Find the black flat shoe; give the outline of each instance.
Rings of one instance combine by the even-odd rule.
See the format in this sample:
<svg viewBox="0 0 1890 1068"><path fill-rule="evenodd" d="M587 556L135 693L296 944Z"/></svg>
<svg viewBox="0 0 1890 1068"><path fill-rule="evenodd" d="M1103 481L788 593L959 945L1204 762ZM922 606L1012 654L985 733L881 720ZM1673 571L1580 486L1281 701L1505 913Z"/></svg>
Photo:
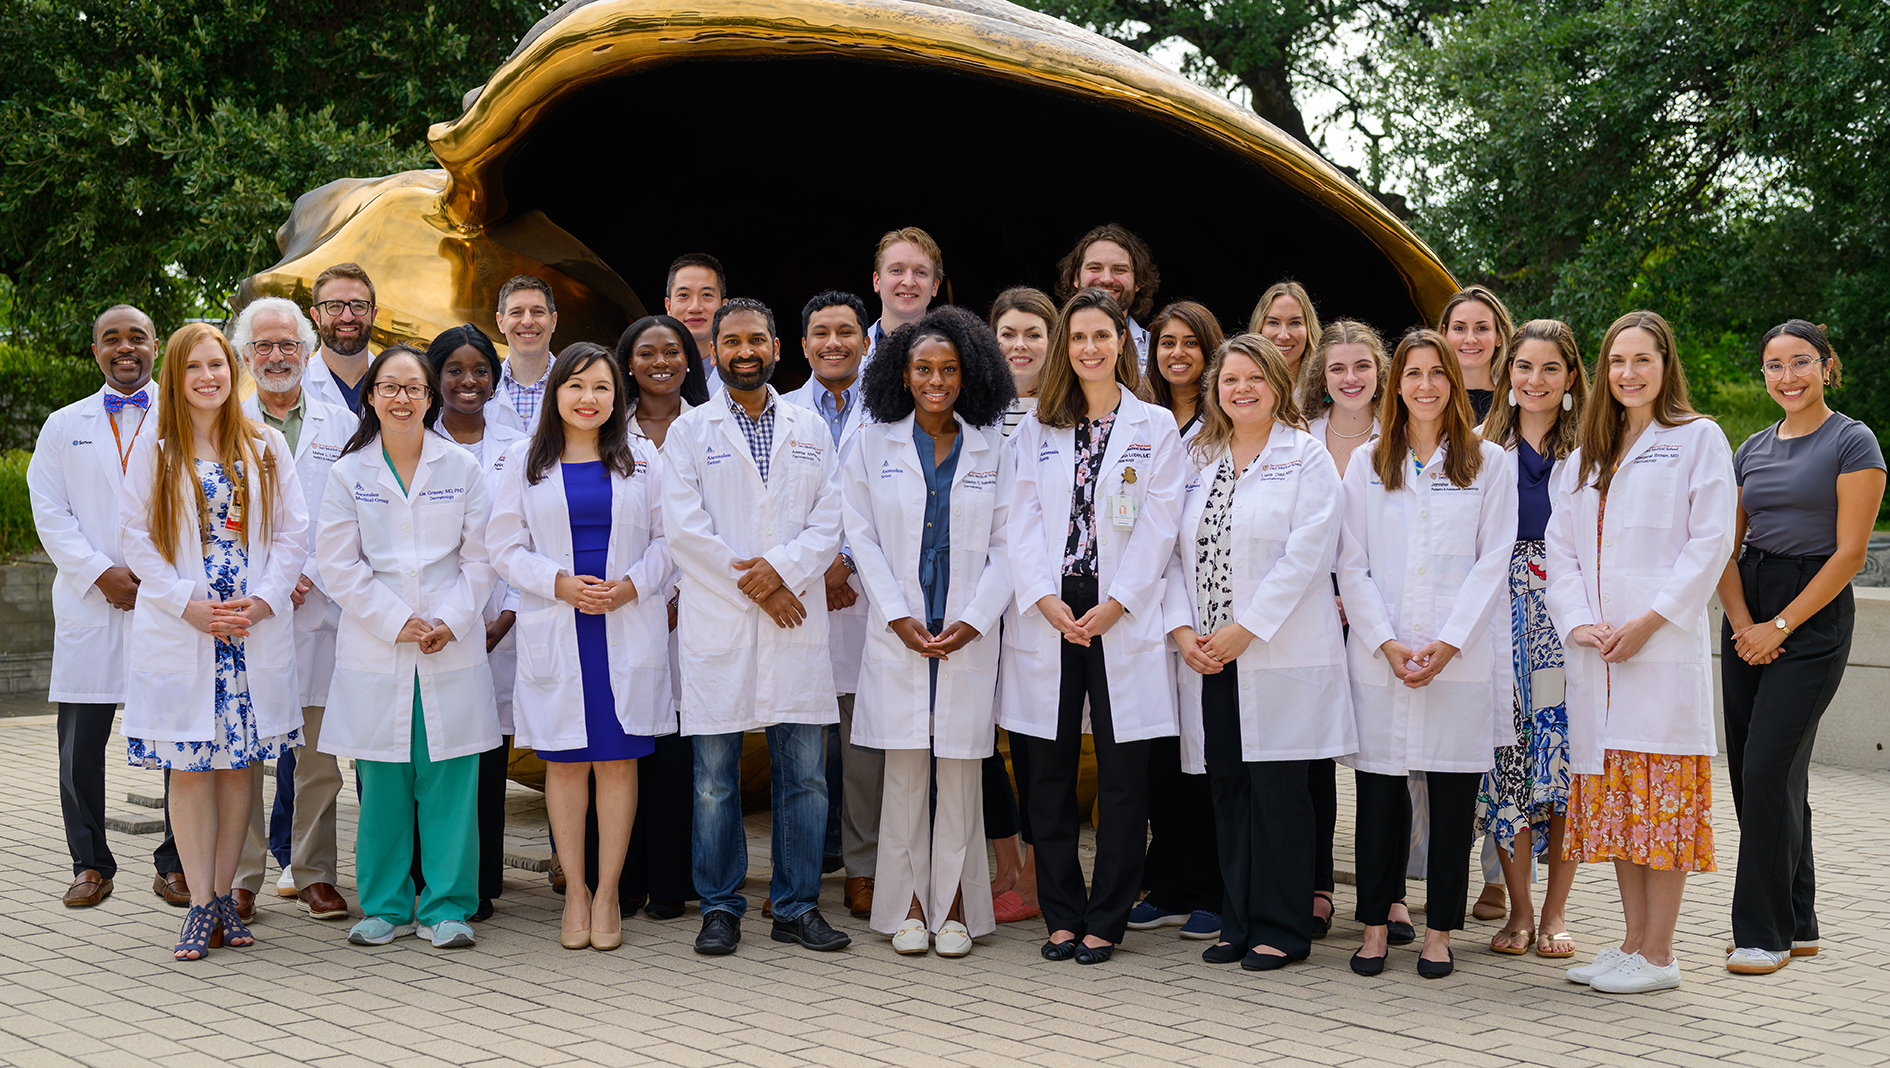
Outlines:
<svg viewBox="0 0 1890 1068"><path fill-rule="evenodd" d="M1350 966L1355 974L1368 977L1377 976L1383 972L1386 960L1386 956L1366 957L1356 952L1350 959Z"/></svg>
<svg viewBox="0 0 1890 1068"><path fill-rule="evenodd" d="M1283 955L1262 954L1249 950L1242 958L1240 963L1243 970L1259 972L1278 970L1293 962L1295 958Z"/></svg>
<svg viewBox="0 0 1890 1068"><path fill-rule="evenodd" d="M709 911L703 916L701 929L694 945L695 952L706 955L725 955L733 953L741 937L739 917L725 910L718 909Z"/></svg>
<svg viewBox="0 0 1890 1068"><path fill-rule="evenodd" d="M683 902L651 899L644 908L645 914L652 919L661 920L668 920L675 919L683 915L685 908Z"/></svg>
<svg viewBox="0 0 1890 1068"><path fill-rule="evenodd" d="M1394 946L1401 946L1410 944L1415 941L1415 930L1413 924L1406 922L1388 921L1388 944Z"/></svg>
<svg viewBox="0 0 1890 1068"><path fill-rule="evenodd" d="M1228 964L1241 960L1245 954L1243 947L1230 943L1222 943L1206 948L1201 955L1204 962L1211 964Z"/></svg>
<svg viewBox="0 0 1890 1068"><path fill-rule="evenodd" d="M1315 912L1312 917L1312 927L1311 938L1317 940L1325 938L1330 931L1333 912L1322 918ZM1323 899L1327 903L1329 910L1335 909L1332 894L1324 891L1314 891L1314 897Z"/></svg>
<svg viewBox="0 0 1890 1068"><path fill-rule="evenodd" d="M1090 965L1103 963L1110 960L1116 947L1112 944L1107 944L1099 947L1092 947L1084 946L1077 950L1074 959L1080 965Z"/></svg>
<svg viewBox="0 0 1890 1068"><path fill-rule="evenodd" d="M491 918L495 912L492 900L488 898L482 898L478 906L470 918L471 922L482 922Z"/></svg>
<svg viewBox="0 0 1890 1068"><path fill-rule="evenodd" d="M1447 959L1443 962L1435 962L1420 957L1417 963L1417 971L1420 977L1427 979L1439 979L1451 975L1454 969L1454 957L1447 948Z"/></svg>
<svg viewBox="0 0 1890 1068"><path fill-rule="evenodd" d="M1079 939L1073 938L1064 942L1046 942L1041 949L1041 954L1045 960L1060 962L1069 960L1076 955L1080 943Z"/></svg>

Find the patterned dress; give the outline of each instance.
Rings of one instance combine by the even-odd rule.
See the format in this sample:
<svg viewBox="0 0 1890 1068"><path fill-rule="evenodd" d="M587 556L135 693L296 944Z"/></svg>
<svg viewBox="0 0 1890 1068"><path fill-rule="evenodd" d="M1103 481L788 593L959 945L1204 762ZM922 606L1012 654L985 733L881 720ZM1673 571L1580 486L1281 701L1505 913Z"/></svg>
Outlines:
<svg viewBox="0 0 1890 1068"><path fill-rule="evenodd" d="M1515 543L1509 572L1514 686L1512 712L1518 745L1496 749L1494 769L1484 774L1477 799L1478 834L1491 834L1504 851L1513 854L1516 832L1530 828L1532 853L1540 857L1547 848L1550 817L1567 814L1570 778L1567 713L1564 698L1564 651L1546 606L1545 541L1521 540Z"/></svg>
<svg viewBox="0 0 1890 1068"><path fill-rule="evenodd" d="M165 741L128 738L129 764L136 767L182 771L241 769L258 760L275 759L286 749L301 745L299 729L271 738L258 738L246 675L245 650L241 639L215 641L215 706L211 739L202 741ZM239 539L239 532L226 526L235 488L219 463L197 459L194 466L207 504L209 535L203 558L212 600L232 600L247 596L247 549Z"/></svg>

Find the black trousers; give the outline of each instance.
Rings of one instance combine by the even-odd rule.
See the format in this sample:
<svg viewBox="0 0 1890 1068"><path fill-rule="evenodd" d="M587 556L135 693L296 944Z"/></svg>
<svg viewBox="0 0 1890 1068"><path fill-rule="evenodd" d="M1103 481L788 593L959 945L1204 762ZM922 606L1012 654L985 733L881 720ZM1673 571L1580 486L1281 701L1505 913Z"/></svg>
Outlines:
<svg viewBox="0 0 1890 1068"><path fill-rule="evenodd" d="M1356 839L1359 902L1355 919L1367 926L1386 925L1389 907L1405 897L1405 872L1409 854L1411 812L1407 776L1374 774L1361 771L1357 772ZM1478 773L1452 773L1427 771L1430 816L1427 927L1432 930L1461 930L1464 926L1476 794L1482 776Z"/></svg>
<svg viewBox="0 0 1890 1068"><path fill-rule="evenodd" d="M1722 631L1722 689L1730 779L1741 835L1732 906L1733 941L1739 946L1786 952L1794 941L1814 941L1820 936L1815 912L1815 880L1808 795L1808 768L1820 719L1840 685L1851 644L1855 610L1852 589L1847 585L1829 604L1801 624L1782 644L1779 657L1767 666L1750 666L1736 655L1729 623ZM1770 621L1801 592L1828 557L1786 557L1747 550L1739 564L1747 608L1756 622Z"/></svg>
<svg viewBox="0 0 1890 1068"><path fill-rule="evenodd" d="M1336 762L1330 758L1307 761L1307 776L1315 820L1313 848L1313 890L1331 893L1335 889L1334 868L1334 846L1338 809L1336 782Z"/></svg>
<svg viewBox="0 0 1890 1068"><path fill-rule="evenodd" d="M1002 751L995 751L982 761L981 780L985 818L985 837L990 840L1000 840L1021 834L1017 798L1012 788L1010 774Z"/></svg>
<svg viewBox="0 0 1890 1068"><path fill-rule="evenodd" d="M1048 931L1067 930L1120 944L1139 885L1147 838L1149 741L1118 742L1115 738L1102 643L1099 639L1086 648L1062 641L1062 669L1058 700L1058 722L1056 739L1024 738L1030 766L1029 810L1040 902ZM1078 856L1080 815L1076 795L1085 697L1089 704L1099 785L1096 857L1090 886L1086 892ZM1064 578L1062 597L1078 618L1098 603L1095 579Z"/></svg>
<svg viewBox="0 0 1890 1068"><path fill-rule="evenodd" d="M105 763L116 707L113 703L59 703L57 707L56 732L59 760L59 782L62 817L74 875L88 869L98 871L106 879L116 878L117 864L106 838ZM159 875L182 871L170 825L168 805L168 770L165 775L165 836L152 856Z"/></svg>
<svg viewBox="0 0 1890 1068"><path fill-rule="evenodd" d="M1221 939L1238 947L1270 946L1297 960L1310 955L1312 926L1308 903L1312 892L1315 819L1306 760L1247 762L1242 759L1241 729L1235 666L1230 663L1218 674L1203 676L1202 706L1207 772L1218 839L1219 865L1225 885L1221 913Z"/></svg>
<svg viewBox="0 0 1890 1068"><path fill-rule="evenodd" d="M1150 840L1145 857L1143 884L1149 902L1168 910L1220 912L1224 892L1216 829L1216 805L1211 795L1209 776L1185 774L1181 769L1180 739L1170 736L1150 740L1148 785Z"/></svg>
<svg viewBox="0 0 1890 1068"><path fill-rule="evenodd" d="M507 772L511 747L511 737L504 737L499 746L480 755L477 783L478 833L480 849L478 867L478 897L488 901L499 897L503 894L504 840L506 814Z"/></svg>
<svg viewBox="0 0 1890 1068"><path fill-rule="evenodd" d="M620 898L627 903L638 898L670 902L697 900L691 868L691 835L695 795L693 745L691 739L676 733L657 737L653 754L638 759L639 792L638 805L620 886ZM587 856L592 867L596 862L594 810L589 821Z"/></svg>

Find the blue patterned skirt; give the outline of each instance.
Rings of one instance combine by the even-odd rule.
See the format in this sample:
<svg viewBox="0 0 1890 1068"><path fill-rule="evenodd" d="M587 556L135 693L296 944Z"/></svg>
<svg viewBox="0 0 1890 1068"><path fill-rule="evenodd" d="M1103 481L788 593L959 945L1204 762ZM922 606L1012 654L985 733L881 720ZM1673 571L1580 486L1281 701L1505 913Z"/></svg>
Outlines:
<svg viewBox="0 0 1890 1068"><path fill-rule="evenodd" d="M1509 576L1512 637L1514 727L1519 744L1496 749L1494 769L1483 776L1477 802L1477 833L1493 835L1505 852L1513 853L1517 831L1530 828L1532 853L1540 856L1547 848L1550 817L1567 813L1570 779L1566 707L1564 697L1564 652L1546 605L1545 544L1542 540L1518 540L1513 550Z"/></svg>

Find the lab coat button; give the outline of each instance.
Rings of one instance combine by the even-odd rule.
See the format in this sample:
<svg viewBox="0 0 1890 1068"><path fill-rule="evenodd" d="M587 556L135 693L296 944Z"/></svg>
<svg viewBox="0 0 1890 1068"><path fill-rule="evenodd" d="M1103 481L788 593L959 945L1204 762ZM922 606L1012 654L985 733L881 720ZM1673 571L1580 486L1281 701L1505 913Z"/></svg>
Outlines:
<svg viewBox="0 0 1890 1068"><path fill-rule="evenodd" d="M411 524L404 524L402 530L406 533L411 533L412 529Z"/></svg>
<svg viewBox="0 0 1890 1068"><path fill-rule="evenodd" d="M1421 575L1426 573L1426 566L1420 565L1416 570L1417 574Z"/></svg>
<svg viewBox="0 0 1890 1068"><path fill-rule="evenodd" d="M417 576L417 570L411 568L406 573L411 577Z"/></svg>
<svg viewBox="0 0 1890 1068"><path fill-rule="evenodd" d="M1420 509L1418 514L1420 518L1428 518L1428 511L1425 509Z"/></svg>
<svg viewBox="0 0 1890 1068"><path fill-rule="evenodd" d="M1113 635L1104 635L1104 644L1113 644Z"/></svg>
<svg viewBox="0 0 1890 1068"><path fill-rule="evenodd" d="M1601 598L1603 603L1611 603L1611 595L1603 594Z"/></svg>
<svg viewBox="0 0 1890 1068"><path fill-rule="evenodd" d="M1611 547L1613 543L1611 538L1607 538L1603 540L1603 547Z"/></svg>
<svg viewBox="0 0 1890 1068"><path fill-rule="evenodd" d="M1241 686L1242 690L1250 690L1251 686L1249 682L1243 682Z"/></svg>

